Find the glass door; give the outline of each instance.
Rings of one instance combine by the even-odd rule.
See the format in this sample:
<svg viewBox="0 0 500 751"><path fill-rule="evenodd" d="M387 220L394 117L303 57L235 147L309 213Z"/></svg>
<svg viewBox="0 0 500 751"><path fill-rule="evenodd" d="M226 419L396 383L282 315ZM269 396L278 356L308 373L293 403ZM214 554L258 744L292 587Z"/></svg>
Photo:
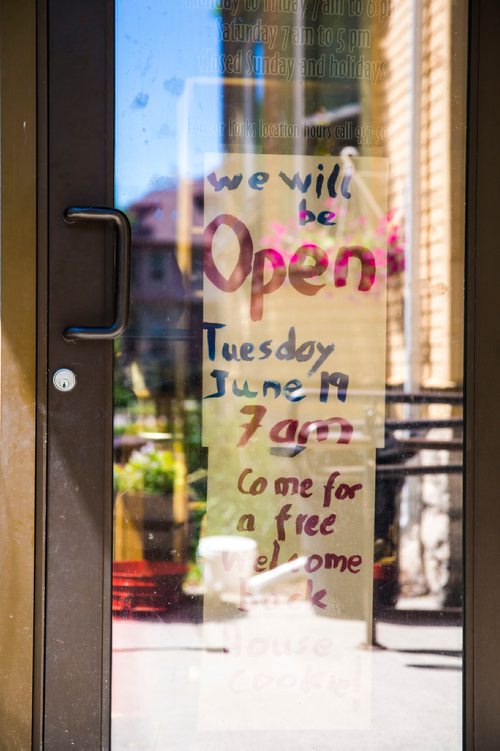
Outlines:
<svg viewBox="0 0 500 751"><path fill-rule="evenodd" d="M115 204L128 215L133 229L130 325L115 346L112 748L226 748L270 748L283 741L291 748L460 748L462 732L461 673L464 215L466 51L456 43L466 35L466 3L315 2L180 2L173 8L160 0L150 3L115 2Z"/></svg>
<svg viewBox="0 0 500 751"><path fill-rule="evenodd" d="M396 3L383 0L197 0L68 4L49 0L39 64L49 72L40 107L47 123L47 226L41 226L41 249L48 239L47 497L43 567L45 650L39 674L45 714L35 734L50 747L170 749L270 748L282 742L292 749L459 749L464 735L462 663L464 583L464 320L477 333L474 305L465 317L464 282L474 297L474 264L465 265L466 127L469 23L467 3L448 0ZM130 228L130 310L126 328L111 323L127 306L127 224ZM492 497L484 485L477 507L486 544L485 514ZM471 407L466 440L481 440L478 419ZM467 352L468 384L478 364Z"/></svg>

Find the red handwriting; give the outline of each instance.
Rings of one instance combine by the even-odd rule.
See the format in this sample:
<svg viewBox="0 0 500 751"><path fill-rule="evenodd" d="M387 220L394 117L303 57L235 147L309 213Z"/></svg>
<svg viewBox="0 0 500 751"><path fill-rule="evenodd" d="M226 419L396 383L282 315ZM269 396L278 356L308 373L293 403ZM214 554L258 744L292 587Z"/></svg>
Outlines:
<svg viewBox="0 0 500 751"><path fill-rule="evenodd" d="M241 220L230 214L220 214L211 221L204 230L204 272L208 279L221 291L231 293L239 289L248 276L251 275L250 316L253 321L261 321L263 314L264 295L272 294L282 286L286 277L286 262L282 255L274 248L265 248L254 253L253 243L249 230ZM324 274L329 265L328 254L321 248L313 243L300 246L291 258L288 271L290 283L298 293L308 296L315 296L325 285L307 281ZM334 267L334 281L336 287L344 287L347 281L349 261L353 257L360 261L361 271L358 291L368 292L375 282L376 270L375 257L371 251L361 246L344 246L338 250ZM232 272L226 277L218 270L213 253L214 236L221 226L226 226L234 232L239 246L238 258Z"/></svg>
<svg viewBox="0 0 500 751"><path fill-rule="evenodd" d="M269 438L274 444L295 443L299 445L307 445L311 433L316 433L317 441L324 441L330 438L330 426L340 426L340 434L337 440L337 444L346 444L350 443L354 427L343 417L334 417L323 420L319 419L305 422L299 427L299 422L294 419L285 419L274 424L269 431ZM239 447L245 446L258 428L262 427L262 421L268 410L263 405L247 405L239 411L243 414L253 416L250 421L241 425L243 433L237 445Z"/></svg>
<svg viewBox="0 0 500 751"><path fill-rule="evenodd" d="M305 534L309 536L322 535L331 535L334 531L333 527L336 520L336 514L330 514L322 519L316 514L298 513L295 519L295 535ZM294 517L289 512L293 504L285 504L275 517L277 529L277 537L278 541L284 541L286 538L285 523Z"/></svg>
<svg viewBox="0 0 500 751"><path fill-rule="evenodd" d="M307 498L312 496L312 492L309 492L313 485L313 479L307 478L301 481L295 477L277 477L274 482L274 494L279 495L286 496L290 494L295 495L299 492L301 497ZM249 475L253 473L252 468L245 468L241 473L238 480L238 489L241 493L254 496L262 494L268 488L268 481L265 477L260 476L245 485L244 482Z"/></svg>

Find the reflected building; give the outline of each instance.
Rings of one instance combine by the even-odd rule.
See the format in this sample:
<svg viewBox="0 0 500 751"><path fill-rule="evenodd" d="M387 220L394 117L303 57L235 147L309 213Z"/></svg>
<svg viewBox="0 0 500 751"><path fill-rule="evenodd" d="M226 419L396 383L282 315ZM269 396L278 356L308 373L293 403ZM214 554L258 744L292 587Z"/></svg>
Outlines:
<svg viewBox="0 0 500 751"><path fill-rule="evenodd" d="M129 206L127 210L131 220L133 249L132 263L131 294L132 304L129 326L123 342L122 366L127 369L135 361L140 361L142 383L131 384L137 396L151 396L158 402L158 411L163 397L175 397L175 362L179 342L183 342L187 358L186 367L187 391L190 385L197 396L201 356L200 343L193 334L201 330L202 248L201 232L190 235L190 252L191 274L189 279L181 272L178 255L178 197L176 187L151 192ZM193 227L203 227L203 184L201 180L189 184Z"/></svg>

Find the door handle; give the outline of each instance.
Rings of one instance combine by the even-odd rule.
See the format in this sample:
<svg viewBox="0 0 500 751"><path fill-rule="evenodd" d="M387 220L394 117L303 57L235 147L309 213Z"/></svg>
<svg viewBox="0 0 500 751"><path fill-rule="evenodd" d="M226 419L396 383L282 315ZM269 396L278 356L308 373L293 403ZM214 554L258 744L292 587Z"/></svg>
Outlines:
<svg viewBox="0 0 500 751"><path fill-rule="evenodd" d="M71 326L65 329L63 335L66 340L112 340L120 336L126 328L129 314L130 287L131 243L131 231L128 219L124 213L114 208L86 207L70 207L65 210L64 219L69 225L81 221L111 222L115 225L116 249L115 280L115 305L114 322L109 326Z"/></svg>

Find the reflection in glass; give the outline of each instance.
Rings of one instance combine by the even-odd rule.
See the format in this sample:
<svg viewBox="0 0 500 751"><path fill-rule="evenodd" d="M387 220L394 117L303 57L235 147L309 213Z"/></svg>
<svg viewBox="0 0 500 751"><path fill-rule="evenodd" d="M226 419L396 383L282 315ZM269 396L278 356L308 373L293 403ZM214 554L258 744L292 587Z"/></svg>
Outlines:
<svg viewBox="0 0 500 751"><path fill-rule="evenodd" d="M237 743L243 748L267 748L286 741L290 748L459 748L461 744L461 510L463 290L464 56L464 4L433 0L421 4L360 0L308 3L243 0L205 2L183 0L173 8L158 0L148 3L116 3L116 203L129 214L133 232L132 308L129 326L115 352L115 491L113 589L113 747L219 749ZM258 251L269 249L262 270L262 310L250 316L251 276L232 294L216 293L206 266L207 225L223 212L244 220ZM314 342L337 344L312 380L282 388L307 369L273 354L261 367L242 356L242 343L276 340L269 350L297 334L296 348L315 328ZM241 435L241 404L266 404L266 419L298 421L288 439L238 453L228 436ZM323 368L336 412L353 427L349 446L338 445L338 420L323 444L316 424L299 434L304 422L331 417L319 395ZM381 295L371 312L353 281L367 252L375 265ZM228 278L238 256L234 237L226 226L213 233L214 261ZM310 244L326 251L329 268L312 278L313 254L297 250ZM212 332L218 353L210 359L207 323L224 320L224 332ZM238 347L239 362L221 352L225 341ZM359 517L344 504L357 502L364 504ZM202 398L225 388L231 398ZM358 539L367 541L370 551L359 556ZM341 400L342 374L350 376ZM319 292L303 285L326 284ZM338 261L341 246L351 251Z"/></svg>

